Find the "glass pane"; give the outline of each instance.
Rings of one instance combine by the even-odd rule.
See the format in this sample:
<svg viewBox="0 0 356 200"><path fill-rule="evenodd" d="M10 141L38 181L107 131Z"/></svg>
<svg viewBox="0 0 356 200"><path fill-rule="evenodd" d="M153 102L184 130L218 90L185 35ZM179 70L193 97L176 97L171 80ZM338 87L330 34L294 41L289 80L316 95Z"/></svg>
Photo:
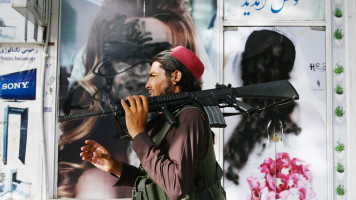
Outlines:
<svg viewBox="0 0 356 200"><path fill-rule="evenodd" d="M311 20L315 21L324 20L324 4L324 0L311 1L285 0L224 0L224 20L261 20L265 21L270 20Z"/></svg>
<svg viewBox="0 0 356 200"><path fill-rule="evenodd" d="M292 195L284 199L297 199L305 194L309 199L327 199L325 191L327 190L326 121L325 38L325 32L324 28L298 27L239 27L234 30L224 31L224 80L225 84L231 83L234 87L278 80L289 80L298 92L300 99L293 104L273 110L265 111L255 117L242 116L226 118L227 126L224 131L224 169L225 173L224 184L227 194L227 199L267 199L272 196L279 198L283 195ZM254 106L269 104L271 100L251 99L246 98L241 101ZM299 180L301 185L296 184L295 180ZM305 189L306 194L298 193ZM225 110L225 112L233 112L233 110ZM303 168L304 171L294 170ZM287 188L285 184L292 184ZM279 165L281 160L284 165Z"/></svg>

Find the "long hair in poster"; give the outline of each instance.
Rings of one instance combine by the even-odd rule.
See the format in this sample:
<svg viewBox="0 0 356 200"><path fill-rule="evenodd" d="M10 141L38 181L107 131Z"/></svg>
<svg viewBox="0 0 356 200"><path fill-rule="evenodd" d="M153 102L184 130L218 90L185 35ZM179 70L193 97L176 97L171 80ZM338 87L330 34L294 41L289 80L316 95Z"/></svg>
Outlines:
<svg viewBox="0 0 356 200"><path fill-rule="evenodd" d="M224 33L225 44L224 48L226 62L224 68L225 82L239 86L279 80L289 80L299 93L300 99L293 104L276 109L266 111L254 117L245 116L226 118L228 124L224 134L224 167L225 177L224 186L227 192L227 199L313 199L326 199L327 182L326 137L326 118L325 59L325 31L317 28L307 27L238 27L237 31L228 31ZM244 98L243 101L252 106L270 104L274 100L260 100Z"/></svg>
<svg viewBox="0 0 356 200"><path fill-rule="evenodd" d="M206 71L203 79L209 80L205 86L216 83L215 71L208 56L211 52L215 53L211 43L205 43L206 37L198 37L196 32L201 33L214 27L214 1L208 1L208 10L201 13L208 21L198 26L194 23L192 9L197 1L192 1L192 5L186 0L148 0L142 1L122 0L87 1L67 0L62 0L61 23L60 67L61 71L60 106L59 111L60 115L80 113L100 110L100 102L110 102L136 94L148 94L145 86L150 68L151 60L155 54L179 45L189 48L199 56L205 65ZM58 170L57 193L59 197L80 198L115 198L130 197L132 188L128 187L112 187L117 182L117 178L99 170L89 163L82 161L80 155L80 147L84 145L84 140L89 139L96 140L107 148L117 160L123 161L138 166L138 160L130 148L130 143L122 139L112 122L112 116L108 115L104 117L93 117L80 120L66 121L60 124L58 160ZM210 37L207 41L213 41Z"/></svg>

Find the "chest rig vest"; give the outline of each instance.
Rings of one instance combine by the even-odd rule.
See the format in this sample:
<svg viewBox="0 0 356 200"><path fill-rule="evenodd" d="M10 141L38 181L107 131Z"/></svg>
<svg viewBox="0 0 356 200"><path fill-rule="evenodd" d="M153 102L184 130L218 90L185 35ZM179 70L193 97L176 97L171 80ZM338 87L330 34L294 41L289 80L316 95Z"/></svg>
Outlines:
<svg viewBox="0 0 356 200"><path fill-rule="evenodd" d="M211 131L209 142L208 150L204 158L196 176L187 194L182 200L226 200L225 190L221 185L221 179L223 175L223 171L216 161L216 159L213 145L213 141L214 133ZM145 171L141 165L140 169L147 175L138 177L135 183L135 187L132 192L132 199L137 200L171 200L166 194L152 179ZM156 133L152 139L156 145L160 145L161 142L167 133L171 126L166 122L160 130ZM196 106L188 105L174 112L173 114L176 118L184 110L190 108L197 109L204 113L201 109Z"/></svg>

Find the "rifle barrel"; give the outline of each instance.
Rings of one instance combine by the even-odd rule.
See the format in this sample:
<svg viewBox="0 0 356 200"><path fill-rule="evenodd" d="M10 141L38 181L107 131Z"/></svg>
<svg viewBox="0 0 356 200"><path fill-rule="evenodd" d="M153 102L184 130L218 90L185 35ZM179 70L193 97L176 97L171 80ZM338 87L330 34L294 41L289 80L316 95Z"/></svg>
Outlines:
<svg viewBox="0 0 356 200"><path fill-rule="evenodd" d="M95 116L99 116L109 114L113 112L113 110L97 110L99 111L95 111L86 113L81 113L69 115L59 116L58 119L59 122L67 121L72 120L82 119Z"/></svg>

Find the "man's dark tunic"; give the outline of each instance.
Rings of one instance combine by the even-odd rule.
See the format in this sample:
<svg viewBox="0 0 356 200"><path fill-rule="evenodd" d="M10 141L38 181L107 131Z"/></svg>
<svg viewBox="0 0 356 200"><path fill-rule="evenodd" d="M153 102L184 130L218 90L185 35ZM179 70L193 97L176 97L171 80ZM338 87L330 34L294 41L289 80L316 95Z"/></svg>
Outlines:
<svg viewBox="0 0 356 200"><path fill-rule="evenodd" d="M172 200L183 198L188 191L195 177L206 152L208 147L210 130L208 123L201 111L195 108L189 108L182 111L179 116L178 125L171 127L159 146L154 143L149 135L145 132L138 134L132 142L133 149L137 154L142 166L148 174L169 197ZM123 168L122 175L119 180L115 185L118 186L134 186L135 181L138 176L144 175L142 171L135 167L124 163ZM163 122L157 126L163 126ZM154 135L155 131L154 129L151 134Z"/></svg>

